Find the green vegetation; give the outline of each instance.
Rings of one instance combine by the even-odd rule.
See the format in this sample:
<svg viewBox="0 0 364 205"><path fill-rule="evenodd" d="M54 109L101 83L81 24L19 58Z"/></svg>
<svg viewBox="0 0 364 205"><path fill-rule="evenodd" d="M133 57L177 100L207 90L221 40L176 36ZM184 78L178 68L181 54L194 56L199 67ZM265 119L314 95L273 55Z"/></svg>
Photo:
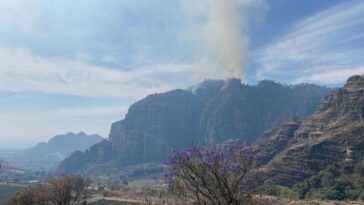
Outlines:
<svg viewBox="0 0 364 205"><path fill-rule="evenodd" d="M350 174L345 174L345 168L341 171L333 166L329 166L315 175L310 177L303 181L296 184L292 188L276 185L272 182L266 182L265 186L260 187L260 193L266 195L275 196L279 196L288 199L299 200L297 199L304 200L314 199L329 200L337 201L348 200L353 201L360 200L364 200L364 163L360 162L354 169L356 171Z"/></svg>
<svg viewBox="0 0 364 205"><path fill-rule="evenodd" d="M313 176L307 179L302 182L295 185L292 190L297 193L299 199L315 198L319 198L327 200L355 200L364 199L363 183L364 181L363 177L360 172L363 167L361 162L356 168L357 171L355 173L348 175L338 171L334 167L330 166L324 170Z"/></svg>
<svg viewBox="0 0 364 205"><path fill-rule="evenodd" d="M4 202L9 198L15 193L22 190L23 188L18 186L6 185L0 185L0 203L3 202Z"/></svg>

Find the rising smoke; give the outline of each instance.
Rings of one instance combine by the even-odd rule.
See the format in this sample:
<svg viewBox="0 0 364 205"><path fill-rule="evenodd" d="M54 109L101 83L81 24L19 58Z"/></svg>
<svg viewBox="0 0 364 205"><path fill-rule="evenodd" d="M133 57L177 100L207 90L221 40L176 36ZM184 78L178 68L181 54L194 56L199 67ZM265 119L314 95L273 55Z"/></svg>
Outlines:
<svg viewBox="0 0 364 205"><path fill-rule="evenodd" d="M192 37L195 51L196 62L200 63L198 67L206 68L200 72L206 77L215 78L242 78L241 74L247 64L247 59L248 39L247 35L250 19L257 10L263 8L265 4L262 0L200 0L198 1L187 1L187 7L185 3L185 8L188 9L187 16L191 17L189 32L188 36ZM208 71L204 70L208 67Z"/></svg>

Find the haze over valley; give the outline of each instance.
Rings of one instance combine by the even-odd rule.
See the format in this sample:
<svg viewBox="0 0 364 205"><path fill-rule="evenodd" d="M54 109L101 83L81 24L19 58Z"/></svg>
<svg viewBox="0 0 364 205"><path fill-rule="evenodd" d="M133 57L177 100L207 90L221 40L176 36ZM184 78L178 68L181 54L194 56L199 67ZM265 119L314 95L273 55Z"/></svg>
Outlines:
<svg viewBox="0 0 364 205"><path fill-rule="evenodd" d="M0 205L146 204L248 205L279 204L364 204L364 42L364 2L359 0L313 0L301 1L279 0L154 0L29 1L5 0L0 3Z"/></svg>

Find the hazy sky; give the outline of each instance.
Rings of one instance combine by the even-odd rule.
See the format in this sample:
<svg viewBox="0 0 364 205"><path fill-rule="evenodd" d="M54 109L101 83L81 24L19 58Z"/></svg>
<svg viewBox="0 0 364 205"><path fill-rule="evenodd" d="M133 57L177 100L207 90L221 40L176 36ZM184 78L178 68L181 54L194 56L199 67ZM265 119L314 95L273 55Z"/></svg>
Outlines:
<svg viewBox="0 0 364 205"><path fill-rule="evenodd" d="M54 135L63 133L84 131L88 133L97 133L107 137L111 123L123 118L129 105L148 94L164 91L175 88L185 88L208 78L224 78L241 74L244 81L253 84L262 79L270 79L286 83L297 83L306 82L330 85L342 84L349 75L364 73L364 0L307 0L303 1L281 0L91 0L36 0L32 1L14 0L1 0L0 5L0 148L26 147L40 141L45 141Z"/></svg>

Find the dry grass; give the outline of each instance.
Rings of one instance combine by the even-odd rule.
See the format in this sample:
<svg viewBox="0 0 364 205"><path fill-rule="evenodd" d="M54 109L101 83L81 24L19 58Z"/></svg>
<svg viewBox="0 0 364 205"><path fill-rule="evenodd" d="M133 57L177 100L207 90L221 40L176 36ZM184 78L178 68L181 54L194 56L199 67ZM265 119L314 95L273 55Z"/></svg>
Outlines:
<svg viewBox="0 0 364 205"><path fill-rule="evenodd" d="M93 202L104 199L106 200L124 202L132 204L149 205L187 205L187 202L173 197L161 197L153 196L141 195L137 193L132 194L130 193L125 193L119 196L106 197L98 196L93 198L88 202ZM341 202L335 201L295 201L283 199L278 199L274 197L264 197L264 199L258 200L258 205L364 205L364 202L360 202L356 201L356 202L345 201Z"/></svg>

